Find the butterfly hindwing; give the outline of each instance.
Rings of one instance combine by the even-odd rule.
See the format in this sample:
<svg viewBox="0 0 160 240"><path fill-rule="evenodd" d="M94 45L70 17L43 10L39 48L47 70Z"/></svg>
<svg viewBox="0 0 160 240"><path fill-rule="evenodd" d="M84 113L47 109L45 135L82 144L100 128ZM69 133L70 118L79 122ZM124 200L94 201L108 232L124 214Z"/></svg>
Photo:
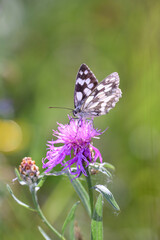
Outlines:
<svg viewBox="0 0 160 240"><path fill-rule="evenodd" d="M116 103L118 102L120 97L121 97L121 91L119 88L119 77L117 72L111 74L102 81L97 86L86 100L82 106L82 111L86 112L86 111L92 115L94 115L98 116L103 115L107 113L113 108L114 108Z"/></svg>
<svg viewBox="0 0 160 240"><path fill-rule="evenodd" d="M86 64L82 64L80 67L80 68L77 75L75 87L74 96L74 103L75 109L77 106L81 106L82 104L85 100L91 93L93 90L98 84L98 82L95 76L91 71Z"/></svg>

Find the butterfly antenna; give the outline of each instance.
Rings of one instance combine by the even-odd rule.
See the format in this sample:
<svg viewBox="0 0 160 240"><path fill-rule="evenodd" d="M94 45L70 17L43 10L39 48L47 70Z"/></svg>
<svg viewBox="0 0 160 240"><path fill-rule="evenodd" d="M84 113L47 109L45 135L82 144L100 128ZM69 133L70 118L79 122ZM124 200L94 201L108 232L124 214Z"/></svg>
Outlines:
<svg viewBox="0 0 160 240"><path fill-rule="evenodd" d="M64 107L48 107L50 108L61 109L65 109L73 111L75 109Z"/></svg>

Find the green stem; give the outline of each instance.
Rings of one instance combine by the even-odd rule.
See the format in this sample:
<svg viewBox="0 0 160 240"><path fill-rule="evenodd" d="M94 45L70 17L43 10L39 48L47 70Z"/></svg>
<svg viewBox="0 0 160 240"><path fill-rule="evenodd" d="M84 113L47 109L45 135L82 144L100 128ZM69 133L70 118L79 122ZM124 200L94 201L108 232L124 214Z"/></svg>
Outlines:
<svg viewBox="0 0 160 240"><path fill-rule="evenodd" d="M90 199L91 213L91 219L93 216L93 191L92 186L91 177L89 173L88 168L85 169L87 174L86 179L88 187L89 199Z"/></svg>
<svg viewBox="0 0 160 240"><path fill-rule="evenodd" d="M39 215L45 224L49 227L51 231L55 233L60 239L65 240L65 238L51 225L45 217L42 212L38 203L38 200L35 188L30 188L31 194L32 194L32 198L34 203L34 205Z"/></svg>

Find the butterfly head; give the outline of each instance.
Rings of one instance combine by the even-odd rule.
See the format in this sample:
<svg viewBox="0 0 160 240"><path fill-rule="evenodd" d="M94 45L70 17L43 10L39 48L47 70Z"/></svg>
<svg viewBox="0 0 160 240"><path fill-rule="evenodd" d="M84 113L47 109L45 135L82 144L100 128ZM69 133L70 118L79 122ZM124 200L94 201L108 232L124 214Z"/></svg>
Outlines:
<svg viewBox="0 0 160 240"><path fill-rule="evenodd" d="M76 107L73 111L73 115L76 117L79 117L80 115L81 110L80 107Z"/></svg>

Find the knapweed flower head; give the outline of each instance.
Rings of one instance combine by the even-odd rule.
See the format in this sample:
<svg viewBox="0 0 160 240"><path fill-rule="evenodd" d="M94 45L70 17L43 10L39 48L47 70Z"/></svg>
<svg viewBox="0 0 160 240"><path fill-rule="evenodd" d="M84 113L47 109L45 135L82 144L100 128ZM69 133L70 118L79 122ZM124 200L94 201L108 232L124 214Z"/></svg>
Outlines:
<svg viewBox="0 0 160 240"><path fill-rule="evenodd" d="M86 177L87 175L85 169L90 163L94 163L99 158L100 162L102 162L102 158L101 154L99 150L93 146L92 142L92 138L96 138L103 133L99 132L101 131L94 128L92 121L87 120L83 119L74 119L70 118L69 124L65 124L65 125L58 123L58 131L53 130L53 136L57 138L56 140L48 141L47 147L48 145L46 156L43 160L43 168L47 168L46 172L51 171L56 165L61 164L64 170L68 168L71 174L76 175L78 178L82 172ZM65 161L66 156L69 156L70 160ZM72 167L76 168L75 172L72 171Z"/></svg>
<svg viewBox="0 0 160 240"><path fill-rule="evenodd" d="M36 183L38 179L39 174L40 174L38 166L35 165L35 161L33 161L31 157L24 157L22 160L22 161L19 167L19 171L22 178L25 183L30 184Z"/></svg>

